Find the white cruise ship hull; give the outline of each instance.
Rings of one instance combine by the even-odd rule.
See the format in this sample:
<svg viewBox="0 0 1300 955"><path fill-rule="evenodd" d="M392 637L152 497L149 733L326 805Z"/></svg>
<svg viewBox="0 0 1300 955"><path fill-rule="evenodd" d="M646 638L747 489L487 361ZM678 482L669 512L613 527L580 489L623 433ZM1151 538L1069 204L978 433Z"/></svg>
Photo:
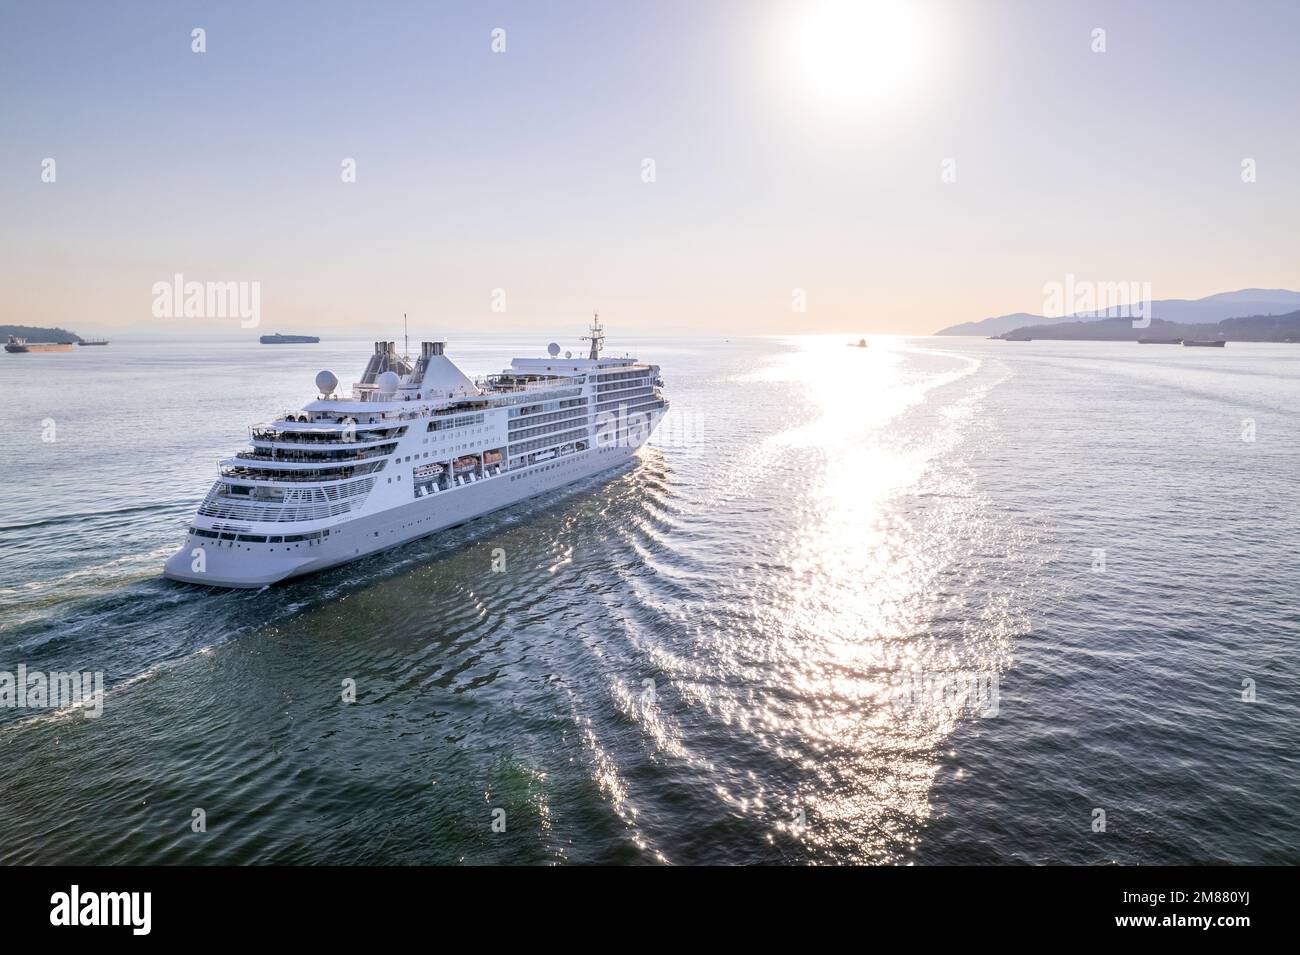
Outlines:
<svg viewBox="0 0 1300 955"><path fill-rule="evenodd" d="M635 457L641 444L588 449L523 469L480 479L471 484L441 491L383 511L332 525L326 537L294 544L249 543L236 540L211 540L190 534L184 544L165 564L164 575L188 583L231 588L258 588L336 566L404 544L533 497L561 489L573 483L623 465Z"/></svg>

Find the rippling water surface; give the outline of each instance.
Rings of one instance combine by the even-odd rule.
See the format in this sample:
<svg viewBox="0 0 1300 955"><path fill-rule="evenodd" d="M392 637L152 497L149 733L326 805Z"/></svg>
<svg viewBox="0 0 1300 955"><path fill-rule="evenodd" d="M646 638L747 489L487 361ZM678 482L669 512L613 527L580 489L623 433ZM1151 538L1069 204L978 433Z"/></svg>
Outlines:
<svg viewBox="0 0 1300 955"><path fill-rule="evenodd" d="M1300 554L1296 484L1300 469L1300 346L1233 344L1221 351L1111 344L881 338L864 352L834 338L613 342L662 365L673 410L636 466L331 572L262 591L223 592L175 584L157 576L223 457L243 444L246 426L303 401L320 366L348 380L361 370L368 343L304 346L120 344L63 355L0 356L8 426L0 438L0 671L103 670L108 687L103 716L0 708L0 862L658 863L1300 862ZM991 708L899 689L951 674L976 674L997 692ZM536 343L484 337L448 349L468 371L494 371ZM207 832L191 831L195 809L206 813ZM505 551L506 571L492 572L493 549Z"/></svg>

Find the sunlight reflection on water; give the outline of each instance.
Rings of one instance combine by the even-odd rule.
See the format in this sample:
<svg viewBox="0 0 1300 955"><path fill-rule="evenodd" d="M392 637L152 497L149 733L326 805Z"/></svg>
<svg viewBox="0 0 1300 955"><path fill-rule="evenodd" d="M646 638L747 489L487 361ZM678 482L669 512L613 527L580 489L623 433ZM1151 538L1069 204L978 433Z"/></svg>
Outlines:
<svg viewBox="0 0 1300 955"><path fill-rule="evenodd" d="M818 826L781 822L786 834L833 856L890 861L928 813L927 793L936 768L936 752L961 716L937 699L899 710L891 704L899 674L954 670L995 671L1006 663L1013 635L1023 622L1015 613L984 608L958 628L946 619L945 577L970 549L987 547L994 535L970 475L956 456L980 396L963 383L981 367L978 359L929 351L922 357L895 340L874 341L869 349L846 348L842 341L809 337L743 378L751 382L792 385L790 421L753 449L736 487L749 495L775 485L784 489L767 532L785 567L751 592L741 615L758 625L732 628L716 637L718 683L700 698L792 770L790 783L778 794L782 813L818 819ZM750 670L761 660L760 686L733 678ZM924 408L928 397L946 388L942 412ZM744 797L723 787L724 798L743 808Z"/></svg>

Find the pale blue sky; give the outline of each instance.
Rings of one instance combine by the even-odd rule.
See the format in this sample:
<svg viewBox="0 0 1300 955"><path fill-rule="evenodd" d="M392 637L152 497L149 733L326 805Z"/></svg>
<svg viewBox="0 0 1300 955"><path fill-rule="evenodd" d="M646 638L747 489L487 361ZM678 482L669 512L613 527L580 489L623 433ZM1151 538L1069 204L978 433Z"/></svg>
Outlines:
<svg viewBox="0 0 1300 955"><path fill-rule="evenodd" d="M244 334L232 320L157 320L150 313L152 283L179 272L194 280L261 282L263 330L382 333L408 312L421 330L579 326L593 307L624 330L929 332L949 323L1043 306L1043 284L1073 273L1083 279L1151 282L1154 298L1191 297L1248 286L1300 288L1300 59L1300 3L922 2L913 21L924 34L889 103L824 99L791 69L809 51L793 49L812 2L69 4L0 2L0 280L0 321L66 325L85 334ZM191 53L191 28L207 29L207 53ZM343 158L357 159L357 183L340 182ZM42 158L56 158L57 182L41 183ZM1241 160L1257 161L1258 182L1241 182ZM494 27L506 29L506 53L490 52ZM941 182L941 162L956 159L957 182ZM1091 51L1093 28L1106 29L1106 53ZM506 289L506 313L491 312L494 288ZM807 312L791 311L793 289L806 290ZM641 181L645 157L656 160L656 182ZM880 60L866 35L861 57Z"/></svg>

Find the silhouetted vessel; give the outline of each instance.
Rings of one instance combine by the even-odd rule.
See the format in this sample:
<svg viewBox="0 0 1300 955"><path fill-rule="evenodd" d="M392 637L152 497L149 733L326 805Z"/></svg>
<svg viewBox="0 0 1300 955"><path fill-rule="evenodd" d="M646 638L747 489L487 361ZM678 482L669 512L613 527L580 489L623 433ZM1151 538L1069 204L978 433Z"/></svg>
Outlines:
<svg viewBox="0 0 1300 955"><path fill-rule="evenodd" d="M70 351L73 346L73 342L30 342L24 338L10 335L4 347L5 351L11 353L56 352Z"/></svg>
<svg viewBox="0 0 1300 955"><path fill-rule="evenodd" d="M1181 338L1138 338L1138 344L1155 344L1178 345L1182 344L1184 340Z"/></svg>
<svg viewBox="0 0 1300 955"><path fill-rule="evenodd" d="M856 344L852 343L846 343L848 347L867 348L868 346L865 339L860 339Z"/></svg>
<svg viewBox="0 0 1300 955"><path fill-rule="evenodd" d="M1222 339L1216 340L1184 340L1182 344L1187 347L1225 347L1226 341Z"/></svg>
<svg viewBox="0 0 1300 955"><path fill-rule="evenodd" d="M320 343L320 338L315 336L299 335L286 335L277 333L259 337L262 344L285 344Z"/></svg>
<svg viewBox="0 0 1300 955"><path fill-rule="evenodd" d="M106 346L111 343L106 339L92 339L90 340L81 340L77 342L77 346Z"/></svg>

